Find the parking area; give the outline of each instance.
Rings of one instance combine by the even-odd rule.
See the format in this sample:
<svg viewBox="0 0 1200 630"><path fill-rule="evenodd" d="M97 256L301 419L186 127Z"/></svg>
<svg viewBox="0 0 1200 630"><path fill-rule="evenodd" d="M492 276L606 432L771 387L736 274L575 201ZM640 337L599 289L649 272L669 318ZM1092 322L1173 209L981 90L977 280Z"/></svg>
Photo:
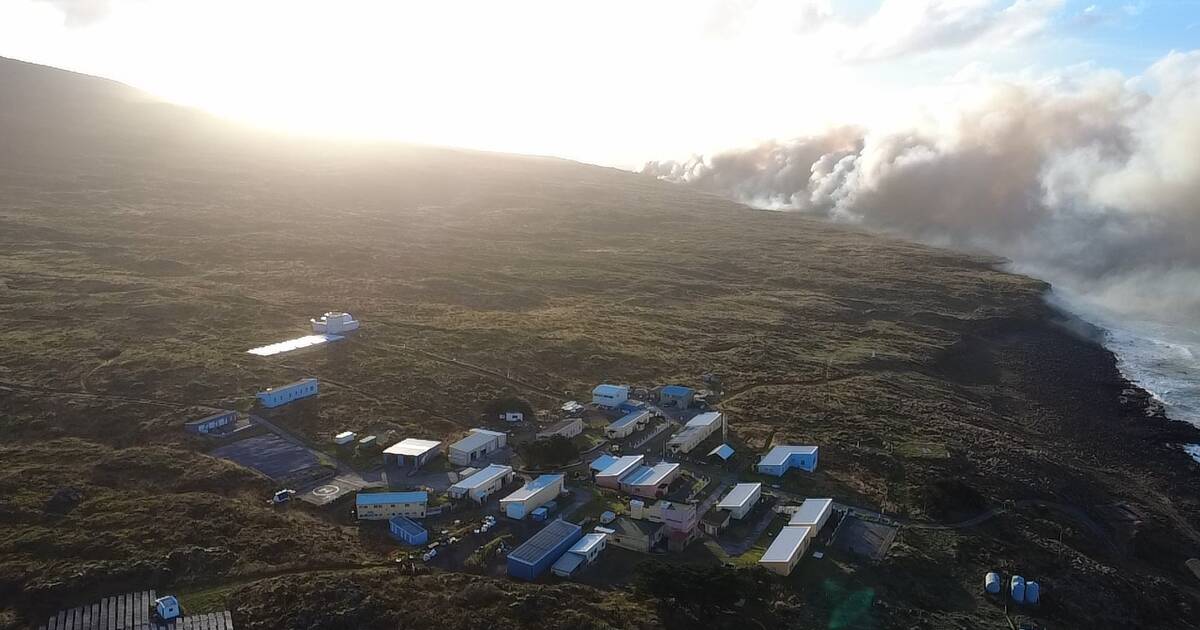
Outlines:
<svg viewBox="0 0 1200 630"><path fill-rule="evenodd" d="M356 475L339 475L331 479L323 481L311 489L300 492L297 496L298 499L315 506L322 507L330 504L351 493L365 488L382 486L382 484L373 484Z"/></svg>
<svg viewBox="0 0 1200 630"><path fill-rule="evenodd" d="M281 480L295 475L307 469L319 466L319 462L315 454L308 449L294 444L277 435L269 434L248 438L216 448L210 453L214 456L224 458L239 464L259 471L275 480Z"/></svg>

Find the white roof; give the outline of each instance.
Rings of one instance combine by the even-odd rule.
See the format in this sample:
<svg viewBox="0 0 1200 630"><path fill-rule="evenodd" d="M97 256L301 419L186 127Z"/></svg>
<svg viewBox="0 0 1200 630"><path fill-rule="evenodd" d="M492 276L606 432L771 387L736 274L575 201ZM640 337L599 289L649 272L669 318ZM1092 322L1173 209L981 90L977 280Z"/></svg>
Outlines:
<svg viewBox="0 0 1200 630"><path fill-rule="evenodd" d="M728 509L734 509L742 507L758 495L761 496L761 483L739 483L723 498L717 504L717 508Z"/></svg>
<svg viewBox="0 0 1200 630"><path fill-rule="evenodd" d="M801 505L799 509L793 512L789 520L789 525L794 526L816 526L820 521L826 517L831 510L833 501L831 498L819 498L815 499L806 499Z"/></svg>
<svg viewBox="0 0 1200 630"><path fill-rule="evenodd" d="M408 456L420 456L441 446L441 441L428 440L412 438L407 438L383 450L385 454Z"/></svg>
<svg viewBox="0 0 1200 630"><path fill-rule="evenodd" d="M622 479L621 483L634 486L656 486L662 483L665 479L669 475L679 468L679 464L674 463L661 462L651 467L642 466Z"/></svg>
<svg viewBox="0 0 1200 630"><path fill-rule="evenodd" d="M472 429L470 434L462 439L450 445L451 449L467 452L472 452L481 448L505 434L497 432L481 429Z"/></svg>
<svg viewBox="0 0 1200 630"><path fill-rule="evenodd" d="M561 474L554 474L552 475L542 475L528 482L521 488L501 499L501 503L526 501L545 488L555 484L559 484L560 488L565 476Z"/></svg>
<svg viewBox="0 0 1200 630"><path fill-rule="evenodd" d="M759 465L783 465L792 454L815 454L818 450L818 446L804 446L780 445L774 447L760 459Z"/></svg>
<svg viewBox="0 0 1200 630"><path fill-rule="evenodd" d="M628 394L629 386L608 384L600 384L593 389L593 393L608 394L620 393L623 394Z"/></svg>
<svg viewBox="0 0 1200 630"><path fill-rule="evenodd" d="M605 540L607 534L601 533L587 533L567 551L585 555L589 552L596 546Z"/></svg>
<svg viewBox="0 0 1200 630"><path fill-rule="evenodd" d="M509 466L496 464L492 464L487 467L458 482L453 486L464 490L468 490L488 484L495 480L508 474L512 473L513 469Z"/></svg>
<svg viewBox="0 0 1200 630"><path fill-rule="evenodd" d="M650 411L646 410L639 410L628 413L610 424L607 428L610 429L620 429L643 420L650 416Z"/></svg>
<svg viewBox="0 0 1200 630"><path fill-rule="evenodd" d="M706 412L697 415L687 422L685 427L707 427L717 422L721 419L722 415L720 412Z"/></svg>
<svg viewBox="0 0 1200 630"><path fill-rule="evenodd" d="M270 356L342 339L342 336L329 334L320 334L316 335L309 335L293 339L250 349L248 353L260 356Z"/></svg>
<svg viewBox="0 0 1200 630"><path fill-rule="evenodd" d="M620 457L608 467L598 473L597 476L616 476L620 477L641 464L644 459L643 455L630 455Z"/></svg>
<svg viewBox="0 0 1200 630"><path fill-rule="evenodd" d="M351 431L343 431L345 432L338 433L335 437L338 439L353 438L356 434Z"/></svg>
<svg viewBox="0 0 1200 630"><path fill-rule="evenodd" d="M774 562L787 563L796 557L805 541L811 535L812 529L806 526L785 526L776 537L761 558L759 562Z"/></svg>

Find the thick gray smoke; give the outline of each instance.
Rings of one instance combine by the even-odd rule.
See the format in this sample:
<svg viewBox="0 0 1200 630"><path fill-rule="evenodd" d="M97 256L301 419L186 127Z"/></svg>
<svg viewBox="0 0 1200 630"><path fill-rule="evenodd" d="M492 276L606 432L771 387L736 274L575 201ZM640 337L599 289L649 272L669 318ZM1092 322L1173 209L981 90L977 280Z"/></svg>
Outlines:
<svg viewBox="0 0 1200 630"><path fill-rule="evenodd" d="M723 194L757 207L806 211L939 244L992 251L1013 260L1017 268L1095 298L1122 312L1177 322L1200 323L1200 51L1170 54L1134 80L1106 74L1075 85L1065 81L994 86L983 101L963 108L947 119L902 130L876 131L840 127L819 135L678 162L651 162L643 172Z"/></svg>

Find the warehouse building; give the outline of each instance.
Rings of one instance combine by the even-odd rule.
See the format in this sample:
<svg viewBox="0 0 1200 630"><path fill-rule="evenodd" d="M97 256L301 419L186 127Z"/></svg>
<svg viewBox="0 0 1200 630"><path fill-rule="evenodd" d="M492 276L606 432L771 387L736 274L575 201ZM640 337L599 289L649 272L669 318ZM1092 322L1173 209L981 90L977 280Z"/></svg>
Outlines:
<svg viewBox="0 0 1200 630"><path fill-rule="evenodd" d="M833 500L829 498L817 498L804 500L799 509L793 512L789 520L789 526L811 526L814 537L825 525L833 512Z"/></svg>
<svg viewBox="0 0 1200 630"><path fill-rule="evenodd" d="M392 463L402 468L418 469L434 458L440 453L442 444L440 441L411 438L407 438L387 448L382 452L385 465Z"/></svg>
<svg viewBox="0 0 1200 630"><path fill-rule="evenodd" d="M649 498L660 498L666 494L670 485L678 476L680 472L680 465L676 463L661 462L652 466L640 466L619 479L619 489L623 492L637 496Z"/></svg>
<svg viewBox="0 0 1200 630"><path fill-rule="evenodd" d="M719 412L705 412L697 415L686 423L682 431L671 438L667 443L667 448L673 453L688 453L710 436L723 429L725 420L723 414Z"/></svg>
<svg viewBox="0 0 1200 630"><path fill-rule="evenodd" d="M659 393L659 405L665 407L674 407L680 409L686 409L693 404L695 393L693 389L684 386L676 385L669 385L662 388Z"/></svg>
<svg viewBox="0 0 1200 630"><path fill-rule="evenodd" d="M507 571L511 577L531 581L535 580L547 570L569 549L583 537L582 528L578 525L562 520L554 520L507 555Z"/></svg>
<svg viewBox="0 0 1200 630"><path fill-rule="evenodd" d="M756 468L760 473L779 477L784 475L790 468L796 468L809 472L813 472L817 469L818 451L818 446L806 446L780 445L773 448L761 458Z"/></svg>
<svg viewBox="0 0 1200 630"><path fill-rule="evenodd" d="M389 531L394 538L406 544L416 546L423 545L428 542L428 533L422 526L409 518L404 516L396 516L389 519Z"/></svg>
<svg viewBox="0 0 1200 630"><path fill-rule="evenodd" d="M522 488L503 498L499 502L502 510L510 519L522 519L534 510L555 499L563 490L565 477L561 474L546 474L526 483Z"/></svg>
<svg viewBox="0 0 1200 630"><path fill-rule="evenodd" d="M339 312L328 312L318 319L311 319L312 329L314 333L321 334L339 334L349 332L358 329L360 324L349 313Z"/></svg>
<svg viewBox="0 0 1200 630"><path fill-rule="evenodd" d="M613 408L617 407L628 400L629 394L629 387L623 385L601 384L594 388L592 403L600 407Z"/></svg>
<svg viewBox="0 0 1200 630"><path fill-rule="evenodd" d="M642 465L645 456L639 455L631 455L617 458L610 463L607 467L597 473L595 483L600 486L615 489L621 489L621 479Z"/></svg>
<svg viewBox="0 0 1200 630"><path fill-rule="evenodd" d="M659 545L666 538L666 530L665 525L644 520L640 520L624 517L620 517L606 526L610 532L608 542L614 546L642 553L649 553L651 549Z"/></svg>
<svg viewBox="0 0 1200 630"><path fill-rule="evenodd" d="M451 463L459 465L472 465L485 459L488 454L499 450L507 444L507 434L480 428L473 428L466 437L450 445L448 451L448 458Z"/></svg>
<svg viewBox="0 0 1200 630"><path fill-rule="evenodd" d="M812 528L803 526L784 526L760 559L759 564L769 570L783 576L789 575L807 550L811 540Z"/></svg>
<svg viewBox="0 0 1200 630"><path fill-rule="evenodd" d="M761 498L762 483L739 483L717 504L717 508L728 511L733 519L741 520L749 513Z"/></svg>
<svg viewBox="0 0 1200 630"><path fill-rule="evenodd" d="M594 473L600 473L618 461L618 457L606 454L602 454L590 463L589 468Z"/></svg>
<svg viewBox="0 0 1200 630"><path fill-rule="evenodd" d="M318 395L318 380L314 378L307 378L276 388L270 388L257 394L258 401L264 408L274 408L296 400Z"/></svg>
<svg viewBox="0 0 1200 630"><path fill-rule="evenodd" d="M202 435L206 435L214 432L224 427L233 425L237 419L237 411L224 411L195 420L185 422L184 426L186 431Z"/></svg>
<svg viewBox="0 0 1200 630"><path fill-rule="evenodd" d="M468 498L479 503L487 502L488 497L499 491L514 478L514 471L510 466L493 464L457 482L448 489L448 495L453 499Z"/></svg>
<svg viewBox="0 0 1200 630"><path fill-rule="evenodd" d="M598 532L593 532L584 535L571 547L551 567L552 572L560 577L569 578L582 568L595 562L599 555L606 548L607 534Z"/></svg>
<svg viewBox="0 0 1200 630"><path fill-rule="evenodd" d="M536 439L548 439L555 436L559 436L570 439L582 434L584 426L582 418L568 418L554 424L541 431L536 434Z"/></svg>
<svg viewBox="0 0 1200 630"><path fill-rule="evenodd" d="M384 520L399 516L403 516L411 518L425 518L429 495L425 492L397 492L363 493L359 492L356 497L356 512L358 520Z"/></svg>
<svg viewBox="0 0 1200 630"><path fill-rule="evenodd" d="M606 427L605 434L609 439L618 439L626 437L638 430L644 429L651 416L651 412L647 410L640 410L631 412L623 416Z"/></svg>

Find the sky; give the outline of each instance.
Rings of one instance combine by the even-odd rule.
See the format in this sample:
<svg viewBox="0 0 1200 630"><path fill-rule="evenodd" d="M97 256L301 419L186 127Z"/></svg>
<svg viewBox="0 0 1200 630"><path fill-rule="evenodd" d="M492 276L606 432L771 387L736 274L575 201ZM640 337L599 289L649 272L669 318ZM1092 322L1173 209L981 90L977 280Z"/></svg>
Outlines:
<svg viewBox="0 0 1200 630"><path fill-rule="evenodd" d="M1106 71L1133 78L1173 50L1186 51L1200 44L1200 1L950 0L753 0L468 2L451 0L433 2L264 0L0 0L0 55L120 80L173 102L195 106L238 121L289 132L402 141L558 156L632 169L650 160L682 157L806 134L846 122L874 127L896 126L964 99L962 86L989 77L1039 78Z"/></svg>

